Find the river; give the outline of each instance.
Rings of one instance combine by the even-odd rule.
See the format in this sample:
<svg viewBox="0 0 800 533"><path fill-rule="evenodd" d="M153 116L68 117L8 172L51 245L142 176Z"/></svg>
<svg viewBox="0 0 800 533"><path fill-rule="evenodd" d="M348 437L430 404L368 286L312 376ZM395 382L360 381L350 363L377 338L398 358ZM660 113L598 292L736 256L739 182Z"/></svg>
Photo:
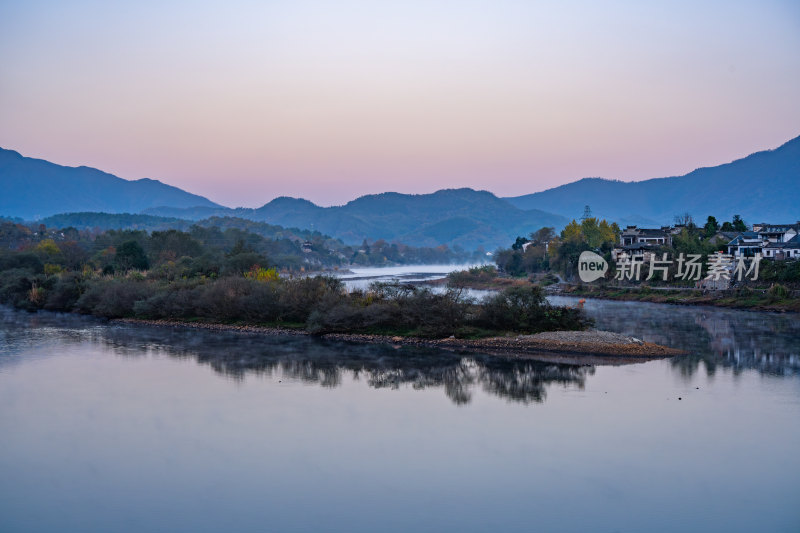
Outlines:
<svg viewBox="0 0 800 533"><path fill-rule="evenodd" d="M597 326L688 350L690 355L624 366L568 365L399 347L354 345L299 337L281 337L122 325L85 317L0 310L0 532L291 531L798 531L800 519L796 498L800 482L800 322L797 315L589 300L585 307Z"/></svg>

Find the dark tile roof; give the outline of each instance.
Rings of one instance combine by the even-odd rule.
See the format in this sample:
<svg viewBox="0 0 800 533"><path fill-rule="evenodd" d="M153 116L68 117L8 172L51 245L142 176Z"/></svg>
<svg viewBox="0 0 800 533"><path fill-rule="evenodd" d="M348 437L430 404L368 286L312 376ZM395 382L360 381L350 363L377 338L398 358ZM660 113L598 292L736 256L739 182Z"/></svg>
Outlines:
<svg viewBox="0 0 800 533"><path fill-rule="evenodd" d="M641 249L646 250L654 249L658 248L658 245L649 243L634 243L636 244L626 245L621 248L627 250L637 250Z"/></svg>
<svg viewBox="0 0 800 533"><path fill-rule="evenodd" d="M800 234L793 236L793 238L786 242L771 242L765 246L766 248L777 249L793 249L797 248L800 249Z"/></svg>
<svg viewBox="0 0 800 533"><path fill-rule="evenodd" d="M718 231L716 234L711 237L712 238L719 236L720 236L729 240L729 241L732 240L737 237L740 233L735 231L731 232L725 231Z"/></svg>
<svg viewBox="0 0 800 533"><path fill-rule="evenodd" d="M758 240L760 236L756 233L751 231L746 231L739 234L727 244L732 245L736 245L743 242L745 240Z"/></svg>
<svg viewBox="0 0 800 533"><path fill-rule="evenodd" d="M662 229L650 228L641 228L629 227L623 230L623 235L650 236L666 237L667 231Z"/></svg>
<svg viewBox="0 0 800 533"><path fill-rule="evenodd" d="M757 233L784 233L789 230L792 229L796 230L800 229L800 224L770 224L765 226Z"/></svg>

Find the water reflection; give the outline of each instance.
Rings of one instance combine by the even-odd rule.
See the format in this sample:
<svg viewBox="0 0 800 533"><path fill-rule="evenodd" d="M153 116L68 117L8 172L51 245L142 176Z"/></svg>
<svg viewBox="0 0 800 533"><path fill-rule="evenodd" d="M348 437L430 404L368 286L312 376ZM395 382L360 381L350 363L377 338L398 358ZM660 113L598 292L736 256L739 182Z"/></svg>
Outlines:
<svg viewBox="0 0 800 533"><path fill-rule="evenodd" d="M650 341L688 351L690 355L673 358L671 363L682 373L691 377L702 365L710 376L720 367L732 369L735 373L750 369L773 375L800 375L800 316L793 313L782 314L706 307L595 300L588 300L585 307L588 315L594 319L597 328L629 334ZM573 305L578 299L568 297L552 297L551 302Z"/></svg>
<svg viewBox="0 0 800 533"><path fill-rule="evenodd" d="M460 405L470 403L476 388L513 402L536 403L546 400L548 386L555 384L583 388L587 377L594 374L594 366L509 359L428 349L382 345L360 345L322 340L300 336L268 337L235 333L116 325L85 317L48 313L30 314L0 307L0 370L19 361L22 353L47 355L59 352L59 345L93 344L123 357L139 357L154 354L194 360L231 379L240 380L249 375L277 376L327 387L339 387L347 374L375 388L396 388L408 386L418 389L441 388L453 402ZM800 320L797 316L710 308L671 306L645 303L589 300L585 310L596 322L597 328L620 332L654 342L686 350L690 355L673 358L670 363L675 371L688 379L703 368L709 376L723 368L739 373L748 370L779 376L800 376ZM575 299L556 297L553 303L572 304Z"/></svg>
<svg viewBox="0 0 800 533"><path fill-rule="evenodd" d="M13 363L15 353L57 342L69 345L88 343L123 357L140 357L154 354L195 360L222 375L239 381L249 375L266 375L332 387L341 385L346 373L374 388L396 388L410 386L416 389L441 388L453 402L460 405L469 403L476 387L513 402L538 403L545 400L547 385L558 384L583 388L587 376L594 373L594 367L500 358L488 355L463 354L431 349L382 345L362 345L322 340L301 336L272 337L239 333L118 325L80 317L50 314L29 314L2 309L3 344L9 349L0 349L0 365Z"/></svg>

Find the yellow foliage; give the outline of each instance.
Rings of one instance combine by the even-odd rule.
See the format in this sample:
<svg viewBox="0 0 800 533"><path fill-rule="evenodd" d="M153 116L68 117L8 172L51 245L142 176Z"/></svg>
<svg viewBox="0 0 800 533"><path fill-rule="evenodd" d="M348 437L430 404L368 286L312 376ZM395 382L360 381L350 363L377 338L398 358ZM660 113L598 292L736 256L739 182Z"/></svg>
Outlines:
<svg viewBox="0 0 800 533"><path fill-rule="evenodd" d="M38 243L34 250L37 252L48 255L57 255L62 253L56 244L53 239L46 239Z"/></svg>
<svg viewBox="0 0 800 533"><path fill-rule="evenodd" d="M270 282L279 280L280 276L276 268L265 269L255 264L244 276L248 279L252 279L261 282Z"/></svg>
<svg viewBox="0 0 800 533"><path fill-rule="evenodd" d="M582 242L584 239L581 225L574 220L573 220L563 229L561 236L562 240L569 242Z"/></svg>
<svg viewBox="0 0 800 533"><path fill-rule="evenodd" d="M65 270L61 266L57 264L45 263L44 266L44 273L48 276L62 273Z"/></svg>
<svg viewBox="0 0 800 533"><path fill-rule="evenodd" d="M602 221L595 218L588 218L579 223L573 220L565 227L561 234L562 240L575 243L583 242L588 244L591 248L598 248L608 242L614 243L620 230L616 223L610 224L604 219Z"/></svg>

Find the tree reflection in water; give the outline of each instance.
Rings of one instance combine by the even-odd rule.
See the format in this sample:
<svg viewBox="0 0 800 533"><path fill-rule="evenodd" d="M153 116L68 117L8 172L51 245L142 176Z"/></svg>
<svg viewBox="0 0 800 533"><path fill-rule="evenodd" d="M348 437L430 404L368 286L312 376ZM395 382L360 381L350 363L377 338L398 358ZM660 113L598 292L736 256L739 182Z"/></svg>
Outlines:
<svg viewBox="0 0 800 533"><path fill-rule="evenodd" d="M396 388L410 386L416 389L442 388L449 399L458 404L468 404L476 387L508 400L527 404L545 401L547 385L556 384L583 387L587 376L594 373L594 367L502 358L490 355L464 354L425 348L356 344L328 341L302 336L266 336L239 333L110 324L81 317L51 314L29 314L6 310L2 312L2 329L6 346L41 346L57 342L74 345L87 343L124 357L139 357L151 354L164 354L171 357L191 359L211 367L214 371L237 380L249 375L277 376L330 387L338 387L347 375L366 382L372 388ZM0 360L7 362L8 351Z"/></svg>
<svg viewBox="0 0 800 533"><path fill-rule="evenodd" d="M150 328L112 327L102 332L97 340L122 353L143 353L156 349L171 356L192 358L222 374L239 380L250 374L275 375L328 387L338 387L347 373L356 379L362 379L372 388L397 388L408 385L416 389L443 388L446 395L456 404L470 403L473 387L480 387L492 394L516 402L528 403L545 401L547 385L555 383L583 388L586 377L594 372L594 367L502 358L477 354L461 354L433 349L382 345L368 345L329 341L299 336L275 337L244 334Z"/></svg>
<svg viewBox="0 0 800 533"><path fill-rule="evenodd" d="M544 402L548 384L561 384L583 388L587 376L594 374L594 367L523 360L387 345L360 345L320 340L302 336L272 337L225 332L115 325L85 317L47 313L30 314L0 307L0 367L14 363L18 353L33 345L38 346L90 342L124 356L140 356L154 352L176 357L193 359L223 375L240 380L246 375L275 374L325 387L338 387L348 374L375 388L395 388L408 385L418 389L441 387L449 398L457 404L468 404L476 387L510 401L526 403ZM673 358L670 362L674 370L688 379L703 366L710 376L722 367L736 373L748 370L779 376L800 375L800 317L795 314L781 314L709 308L592 300L586 303L587 312L596 322L597 328L619 332L688 351L688 355ZM559 303L571 303L567 297Z"/></svg>

